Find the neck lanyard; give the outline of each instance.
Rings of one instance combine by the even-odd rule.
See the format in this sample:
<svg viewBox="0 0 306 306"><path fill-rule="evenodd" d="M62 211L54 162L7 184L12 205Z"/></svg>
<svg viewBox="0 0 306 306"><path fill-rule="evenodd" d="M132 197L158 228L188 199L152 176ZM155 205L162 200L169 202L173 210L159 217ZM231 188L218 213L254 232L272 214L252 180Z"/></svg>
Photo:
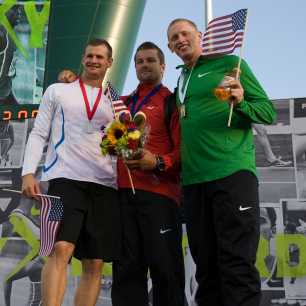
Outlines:
<svg viewBox="0 0 306 306"><path fill-rule="evenodd" d="M92 119L96 111L101 99L102 91L102 87L100 87L99 91L93 106L92 110L90 110L90 107L84 83L80 77L79 82L79 84L82 92L83 98L85 104L87 116L89 121Z"/></svg>
<svg viewBox="0 0 306 306"><path fill-rule="evenodd" d="M182 106L184 103L185 98L187 91L189 82L193 71L193 66L192 69L191 68L188 78L187 75L187 71L183 68L180 75L178 85L178 89L179 101Z"/></svg>
<svg viewBox="0 0 306 306"><path fill-rule="evenodd" d="M133 117L144 105L148 103L149 99L155 95L160 90L161 86L161 84L160 84L156 86L140 101L137 108L136 105L137 102L139 98L137 91L131 98L131 113Z"/></svg>

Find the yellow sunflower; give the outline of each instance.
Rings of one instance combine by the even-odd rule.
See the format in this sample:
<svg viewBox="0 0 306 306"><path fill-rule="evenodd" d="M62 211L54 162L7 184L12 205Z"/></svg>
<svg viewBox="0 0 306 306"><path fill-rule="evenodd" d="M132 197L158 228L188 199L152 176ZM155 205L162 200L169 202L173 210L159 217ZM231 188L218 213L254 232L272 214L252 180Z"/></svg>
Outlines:
<svg viewBox="0 0 306 306"><path fill-rule="evenodd" d="M112 145L115 145L119 139L127 133L127 130L125 125L120 122L116 121L114 121L110 126L107 131L107 137Z"/></svg>

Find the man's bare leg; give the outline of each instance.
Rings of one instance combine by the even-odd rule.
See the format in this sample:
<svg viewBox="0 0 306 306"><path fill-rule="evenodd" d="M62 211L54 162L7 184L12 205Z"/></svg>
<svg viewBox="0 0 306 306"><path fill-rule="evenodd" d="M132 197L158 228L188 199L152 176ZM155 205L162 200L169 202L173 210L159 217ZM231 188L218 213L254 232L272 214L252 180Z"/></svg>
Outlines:
<svg viewBox="0 0 306 306"><path fill-rule="evenodd" d="M75 298L75 306L92 306L96 305L96 302L100 291L101 285L101 276L102 272L103 264L102 260L98 259L83 259L82 262L82 273L79 286L76 293Z"/></svg>
<svg viewBox="0 0 306 306"><path fill-rule="evenodd" d="M72 255L75 246L71 243L63 241L58 241L55 245L54 251L44 266L42 272L42 304L45 306L60 306L62 303L65 291L67 279L67 269L68 263Z"/></svg>

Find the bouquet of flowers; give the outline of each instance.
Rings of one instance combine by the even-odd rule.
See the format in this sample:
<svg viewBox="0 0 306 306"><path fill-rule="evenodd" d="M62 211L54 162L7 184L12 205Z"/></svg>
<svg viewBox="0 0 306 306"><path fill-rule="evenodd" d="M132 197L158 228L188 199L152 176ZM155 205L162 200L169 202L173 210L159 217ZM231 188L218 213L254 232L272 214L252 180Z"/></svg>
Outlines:
<svg viewBox="0 0 306 306"><path fill-rule="evenodd" d="M131 159L139 159L142 155L142 150L145 144L149 130L146 124L146 117L144 113L140 111L136 113L133 117L128 109L113 86L108 82L107 84L106 93L109 98L110 99L114 115L114 120L105 127L101 128L102 132L102 140L100 144L102 155L114 155L123 158L124 160ZM127 170L133 193L135 193L133 182L129 168Z"/></svg>
<svg viewBox="0 0 306 306"><path fill-rule="evenodd" d="M127 109L119 114L118 119L113 120L104 130L101 145L101 151L103 155L107 154L120 156L125 159L136 159L141 157L142 152L148 132L148 128L145 124L146 120L146 116L143 112L139 112L135 114L133 119L130 113Z"/></svg>
<svg viewBox="0 0 306 306"><path fill-rule="evenodd" d="M136 159L141 158L142 154L142 149L144 146L148 133L148 128L145 123L146 123L146 117L143 112L139 112L132 118L131 114L128 110L124 110L106 127L104 128L103 133L102 140L100 146L102 155L108 155L106 154L115 155L121 157L124 159ZM131 174L128 167L127 170L133 193L135 194L135 191Z"/></svg>

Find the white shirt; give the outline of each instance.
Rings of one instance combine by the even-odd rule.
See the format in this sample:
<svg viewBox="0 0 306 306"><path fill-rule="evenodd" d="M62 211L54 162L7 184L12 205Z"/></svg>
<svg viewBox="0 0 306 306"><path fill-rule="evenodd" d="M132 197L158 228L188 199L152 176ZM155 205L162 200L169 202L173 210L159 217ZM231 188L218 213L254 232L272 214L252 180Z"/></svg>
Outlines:
<svg viewBox="0 0 306 306"><path fill-rule="evenodd" d="M88 119L84 100L78 80L69 84L60 83L54 84L48 87L43 97L38 113L26 147L22 175L31 174L35 173L42 156L44 146L48 140L48 146L42 179L44 181L59 177L82 181L93 182L107 186L117 188L116 167L116 158L107 155L103 156L99 145L101 141L101 127L106 125L113 120L113 114L110 100L102 94L100 102L94 115L91 121ZM99 89L87 85L85 87L89 102L91 104L91 96L95 101ZM94 105L90 105L91 111Z"/></svg>

